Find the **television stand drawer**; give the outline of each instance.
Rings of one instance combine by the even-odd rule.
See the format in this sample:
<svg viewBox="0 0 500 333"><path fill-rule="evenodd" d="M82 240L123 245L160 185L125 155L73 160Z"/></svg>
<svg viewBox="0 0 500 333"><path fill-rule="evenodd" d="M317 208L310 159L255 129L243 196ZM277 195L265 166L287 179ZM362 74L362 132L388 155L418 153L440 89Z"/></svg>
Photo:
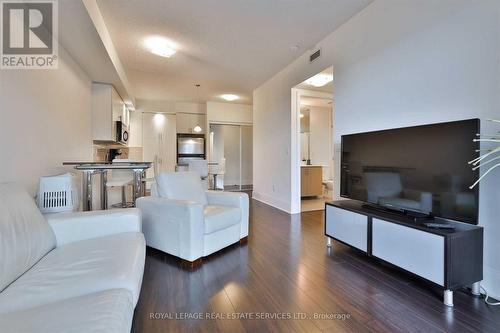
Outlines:
<svg viewBox="0 0 500 333"><path fill-rule="evenodd" d="M325 234L328 236L352 246L365 252L367 252L368 245L368 220L367 216L342 209L327 205L325 213L326 215L325 220Z"/></svg>
<svg viewBox="0 0 500 333"><path fill-rule="evenodd" d="M442 286L444 286L445 248L445 239L441 236L378 219L374 218L372 222L372 255L404 269Z"/></svg>

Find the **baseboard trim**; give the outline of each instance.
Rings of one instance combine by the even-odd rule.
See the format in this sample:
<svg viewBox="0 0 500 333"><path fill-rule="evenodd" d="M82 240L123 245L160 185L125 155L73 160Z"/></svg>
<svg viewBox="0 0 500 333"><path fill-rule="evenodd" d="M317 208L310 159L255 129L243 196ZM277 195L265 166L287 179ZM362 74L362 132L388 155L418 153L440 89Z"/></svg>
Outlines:
<svg viewBox="0 0 500 333"><path fill-rule="evenodd" d="M258 201L278 209L285 212L289 214L291 214L290 204L280 199L277 199L274 197L267 195L254 191L252 193L252 198Z"/></svg>

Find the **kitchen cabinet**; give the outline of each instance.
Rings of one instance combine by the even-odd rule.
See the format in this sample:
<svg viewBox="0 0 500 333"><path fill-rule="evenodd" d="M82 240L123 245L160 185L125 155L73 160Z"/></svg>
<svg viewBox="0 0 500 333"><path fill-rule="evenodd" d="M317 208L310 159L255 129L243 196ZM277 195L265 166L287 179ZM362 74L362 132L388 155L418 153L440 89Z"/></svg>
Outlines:
<svg viewBox="0 0 500 333"><path fill-rule="evenodd" d="M204 114L184 113L177 113L177 133L200 134L206 134L206 117ZM194 129L197 125L201 128L201 132L195 132Z"/></svg>
<svg viewBox="0 0 500 333"><path fill-rule="evenodd" d="M116 142L116 121L122 121L127 127L129 124L129 111L125 104L112 85L99 83L92 83L92 137L94 141Z"/></svg>
<svg viewBox="0 0 500 333"><path fill-rule="evenodd" d="M310 166L301 166L301 197L320 196L323 194L322 189L322 166L317 166L312 165Z"/></svg>

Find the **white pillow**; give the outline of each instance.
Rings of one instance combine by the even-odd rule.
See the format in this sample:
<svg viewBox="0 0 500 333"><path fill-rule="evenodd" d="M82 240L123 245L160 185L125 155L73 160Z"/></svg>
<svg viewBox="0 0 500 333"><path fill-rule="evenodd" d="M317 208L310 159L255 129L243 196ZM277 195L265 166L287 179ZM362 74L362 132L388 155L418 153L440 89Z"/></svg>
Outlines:
<svg viewBox="0 0 500 333"><path fill-rule="evenodd" d="M185 200L197 202L205 206L208 202L206 196L199 174L196 172L170 172L168 173L161 173L156 176L156 181L158 186L157 190L160 197L175 200Z"/></svg>
<svg viewBox="0 0 500 333"><path fill-rule="evenodd" d="M11 183L0 183L0 291L24 273L43 257L47 253L55 247L55 237L48 223L41 214L33 199L21 186Z"/></svg>

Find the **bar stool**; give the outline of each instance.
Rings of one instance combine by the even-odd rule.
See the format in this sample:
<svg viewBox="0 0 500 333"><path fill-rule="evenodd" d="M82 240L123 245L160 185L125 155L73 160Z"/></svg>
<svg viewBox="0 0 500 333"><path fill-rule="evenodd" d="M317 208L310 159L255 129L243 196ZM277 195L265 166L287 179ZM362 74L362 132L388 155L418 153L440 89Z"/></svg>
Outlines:
<svg viewBox="0 0 500 333"><path fill-rule="evenodd" d="M216 170L211 173L213 177L213 189L215 190L219 189L224 190L224 178L223 178L226 172L226 160L225 158L221 158L216 167L214 169Z"/></svg>
<svg viewBox="0 0 500 333"><path fill-rule="evenodd" d="M202 184L205 190L209 189L208 188L208 164L206 160L191 160L189 161L188 162L188 170L190 171L197 172L199 175L202 182Z"/></svg>
<svg viewBox="0 0 500 333"><path fill-rule="evenodd" d="M130 208L135 206L134 202L127 202L126 197L126 191L127 187L132 186L134 180L133 173L129 170L124 170L114 169L111 174L112 178L107 180L106 185L107 188L121 187L121 202L116 204L111 205L111 207L116 208ZM112 163L121 162L135 162L134 160L122 159L114 159Z"/></svg>

